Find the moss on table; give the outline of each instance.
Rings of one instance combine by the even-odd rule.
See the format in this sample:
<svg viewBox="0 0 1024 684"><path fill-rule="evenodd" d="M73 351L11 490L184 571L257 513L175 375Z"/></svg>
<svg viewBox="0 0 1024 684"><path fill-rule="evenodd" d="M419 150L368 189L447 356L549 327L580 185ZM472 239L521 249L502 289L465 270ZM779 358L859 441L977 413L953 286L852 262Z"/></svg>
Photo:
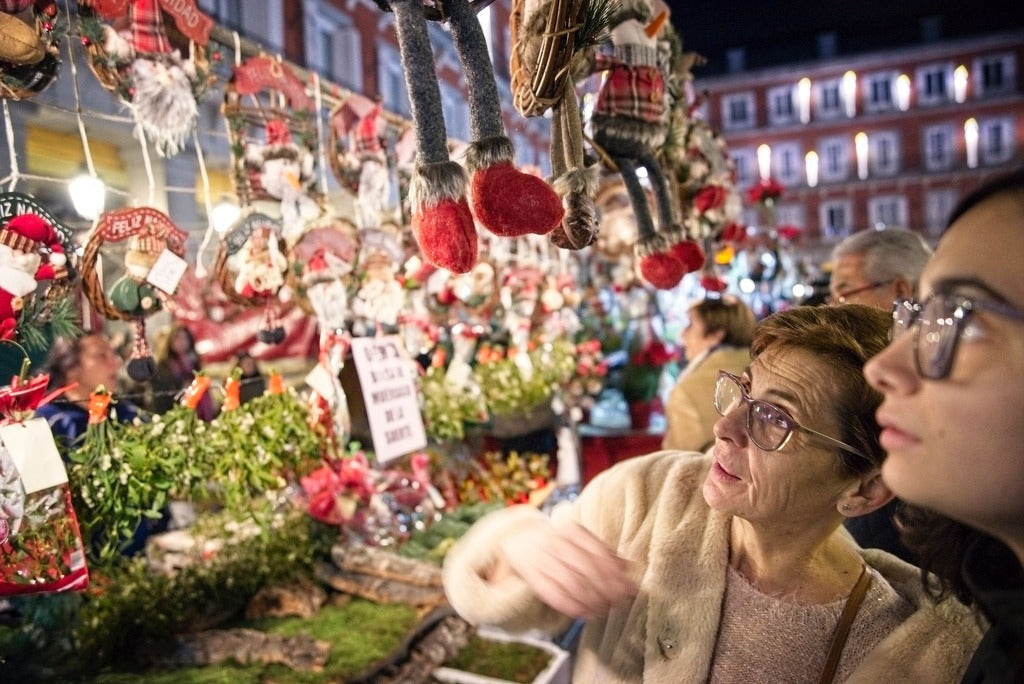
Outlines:
<svg viewBox="0 0 1024 684"><path fill-rule="evenodd" d="M525 683L533 682L551 661L551 654L547 652L529 645L515 642L502 642L484 639L474 634L467 647L444 666L490 677Z"/></svg>

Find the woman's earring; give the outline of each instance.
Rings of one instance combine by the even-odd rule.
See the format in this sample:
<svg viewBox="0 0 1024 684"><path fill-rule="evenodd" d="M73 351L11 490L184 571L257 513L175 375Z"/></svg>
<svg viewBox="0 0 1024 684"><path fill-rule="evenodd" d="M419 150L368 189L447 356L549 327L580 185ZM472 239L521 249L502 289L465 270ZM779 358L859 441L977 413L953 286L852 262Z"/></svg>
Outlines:
<svg viewBox="0 0 1024 684"><path fill-rule="evenodd" d="M847 513L851 512L853 508L851 504L849 503L843 503L840 507L841 512L846 513Z"/></svg>

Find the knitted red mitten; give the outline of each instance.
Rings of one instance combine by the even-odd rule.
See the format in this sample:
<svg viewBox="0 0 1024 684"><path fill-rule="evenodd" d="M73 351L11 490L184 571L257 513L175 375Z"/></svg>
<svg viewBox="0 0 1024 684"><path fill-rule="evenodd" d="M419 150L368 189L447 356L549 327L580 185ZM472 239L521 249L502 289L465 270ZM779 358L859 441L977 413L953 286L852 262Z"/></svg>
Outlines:
<svg viewBox="0 0 1024 684"><path fill-rule="evenodd" d="M658 289L671 289L679 283L687 271L685 265L668 252L660 251L650 253L640 258L640 272L644 279Z"/></svg>
<svg viewBox="0 0 1024 684"><path fill-rule="evenodd" d="M467 165L471 173L471 192L473 213L480 224L496 235L504 237L516 237L531 233L543 235L549 233L561 223L564 213L561 199L543 179L516 169L512 162L514 150L507 138L502 136L474 142L467 153Z"/></svg>

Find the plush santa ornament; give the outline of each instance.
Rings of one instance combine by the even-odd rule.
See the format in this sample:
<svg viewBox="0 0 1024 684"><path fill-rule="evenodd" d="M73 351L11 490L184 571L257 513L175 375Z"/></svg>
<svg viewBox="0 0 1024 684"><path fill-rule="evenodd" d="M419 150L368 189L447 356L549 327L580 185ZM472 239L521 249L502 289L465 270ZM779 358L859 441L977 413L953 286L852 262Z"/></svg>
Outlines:
<svg viewBox="0 0 1024 684"><path fill-rule="evenodd" d="M68 274L66 267L67 262L59 236L53 226L40 216L28 213L12 217L0 231L0 326L6 339L12 337L26 297L34 293L40 281L66 279Z"/></svg>
<svg viewBox="0 0 1024 684"><path fill-rule="evenodd" d="M348 296L345 278L352 270L351 264L340 256L325 248L320 248L315 251L309 261L308 267L303 277L308 299L316 315L321 330L335 330L343 328L348 314Z"/></svg>
<svg viewBox="0 0 1024 684"><path fill-rule="evenodd" d="M356 202L358 224L360 228L373 228L381 226L381 215L386 205L390 189L386 152L382 139L381 105L377 104L361 119L353 133L353 152L360 169Z"/></svg>
<svg viewBox="0 0 1024 684"><path fill-rule="evenodd" d="M417 143L417 158L409 188L413 231L427 261L456 273L467 273L476 262L478 245L474 219L497 236L516 237L531 233L546 235L560 224L564 213L560 197L539 177L518 171L514 165L515 150L504 129L497 89L483 30L468 0L439 0L441 13L446 17L467 84L472 139L467 152L466 169L449 159L440 92L428 33L423 0L388 0L394 15ZM466 198L469 188L471 203Z"/></svg>

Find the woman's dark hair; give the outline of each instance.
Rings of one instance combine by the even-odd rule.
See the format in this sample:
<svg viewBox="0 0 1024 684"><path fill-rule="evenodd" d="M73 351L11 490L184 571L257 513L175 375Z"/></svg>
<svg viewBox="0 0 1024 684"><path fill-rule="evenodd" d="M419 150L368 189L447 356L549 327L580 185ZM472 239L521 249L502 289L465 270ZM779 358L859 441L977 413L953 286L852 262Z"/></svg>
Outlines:
<svg viewBox="0 0 1024 684"><path fill-rule="evenodd" d="M1013 171L992 178L984 182L958 201L949 216L946 225L947 229L964 214L977 205L993 196L1010 191L1024 191L1024 166Z"/></svg>
<svg viewBox="0 0 1024 684"><path fill-rule="evenodd" d="M837 451L840 472L849 475L863 474L882 464L885 454L879 443L880 429L874 414L882 400L882 394L869 385L863 373L863 367L867 360L882 351L887 344L891 320L890 314L869 306L850 304L836 307L799 307L771 315L759 323L755 331L750 355L755 358L770 348L797 349L808 351L821 361L835 387L835 404L832 408L833 416L839 426L839 439L859 449L868 458L862 458L842 450Z"/></svg>
<svg viewBox="0 0 1024 684"><path fill-rule="evenodd" d="M725 332L721 344L737 347L746 347L750 346L756 324L756 320L752 310L742 301L734 297L728 296L719 298L707 298L693 305L690 310L697 313L703 323L706 335L720 331Z"/></svg>
<svg viewBox="0 0 1024 684"><path fill-rule="evenodd" d="M92 336L101 337L100 333L88 333L72 338L58 338L54 340L46 358L42 365L41 370L50 376L49 388L63 387L69 383L68 374L80 365L84 341Z"/></svg>
<svg viewBox="0 0 1024 684"><path fill-rule="evenodd" d="M165 362L172 358L177 356L175 351L173 342L179 333L185 334L189 342L189 348L194 356L195 352L195 338L189 327L175 323L163 332L157 342L154 357L157 363ZM197 356L192 360L199 360Z"/></svg>

